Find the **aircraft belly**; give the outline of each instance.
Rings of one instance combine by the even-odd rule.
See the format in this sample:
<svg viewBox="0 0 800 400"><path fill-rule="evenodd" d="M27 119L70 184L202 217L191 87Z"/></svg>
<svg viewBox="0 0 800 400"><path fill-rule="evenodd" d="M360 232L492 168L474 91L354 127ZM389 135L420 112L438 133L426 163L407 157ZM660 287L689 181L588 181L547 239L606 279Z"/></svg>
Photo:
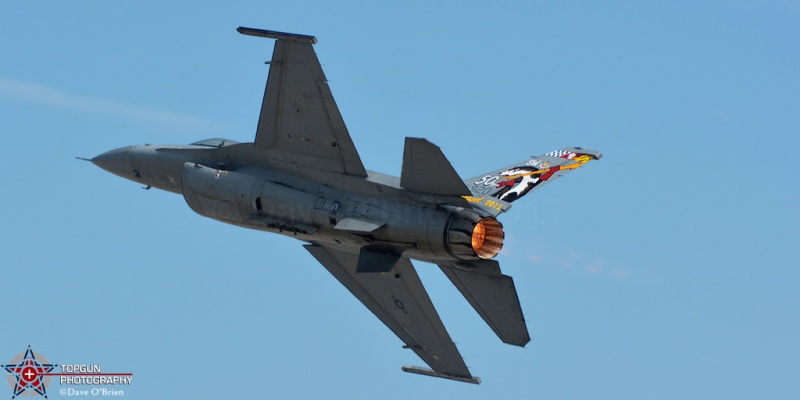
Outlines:
<svg viewBox="0 0 800 400"><path fill-rule="evenodd" d="M369 198L335 189L304 179L288 179L280 174L258 168L245 168L229 171L185 162L182 174L183 193L188 205L199 214L218 220L260 230L288 235L304 241L317 241L356 248L371 246L417 259L434 262L478 259L469 246L470 222L462 218L469 213L477 221L481 216L458 207L439 206L435 207L387 199ZM463 221L462 227L452 221Z"/></svg>

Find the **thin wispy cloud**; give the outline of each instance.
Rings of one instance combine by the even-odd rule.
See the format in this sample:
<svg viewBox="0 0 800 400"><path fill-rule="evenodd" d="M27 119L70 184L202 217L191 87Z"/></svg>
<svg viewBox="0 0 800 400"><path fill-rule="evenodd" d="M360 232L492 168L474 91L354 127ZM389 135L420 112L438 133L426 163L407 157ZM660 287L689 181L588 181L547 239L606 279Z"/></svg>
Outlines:
<svg viewBox="0 0 800 400"><path fill-rule="evenodd" d="M626 269L607 266L604 260L599 258L591 259L587 258L576 252L567 252L567 253L550 256L539 254L529 254L523 257L525 260L541 266L552 266L567 270L579 271L594 275L610 276L624 279L629 277L629 273Z"/></svg>
<svg viewBox="0 0 800 400"><path fill-rule="evenodd" d="M15 101L28 102L40 104L58 108L119 117L140 122L165 126L172 128L178 128L195 130L220 130L225 129L225 125L217 122L189 115L129 104L107 99L73 94L45 85L0 77L0 93Z"/></svg>

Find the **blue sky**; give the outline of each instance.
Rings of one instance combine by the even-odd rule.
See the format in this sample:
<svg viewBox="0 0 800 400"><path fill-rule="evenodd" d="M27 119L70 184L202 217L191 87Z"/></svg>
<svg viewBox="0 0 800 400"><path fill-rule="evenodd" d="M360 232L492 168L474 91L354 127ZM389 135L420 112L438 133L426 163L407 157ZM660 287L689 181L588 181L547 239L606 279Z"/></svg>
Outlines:
<svg viewBox="0 0 800 400"><path fill-rule="evenodd" d="M797 249L800 221L796 152L800 145L800 1L734 1L652 2L392 2L227 2L201 6L194 2L6 2L0 8L0 118L5 158L0 213L0 292L4 293L6 316L0 335L0 362L6 362L29 346L55 363L101 364L106 371L135 373L125 398L354 398L735 399L800 397L800 329ZM210 137L253 140L273 41L238 35L237 25L316 35L316 50L353 139L368 169L399 175L404 136L425 137L440 146L464 178L569 145L601 150L605 156L517 203L503 219L508 241L499 259L505 273L514 277L533 341L523 349L502 344L433 264L415 264L470 370L485 382L477 386L402 373L401 365L422 363L293 239L237 228L195 215L178 195L141 188L73 157L90 157L127 144L186 143Z"/></svg>

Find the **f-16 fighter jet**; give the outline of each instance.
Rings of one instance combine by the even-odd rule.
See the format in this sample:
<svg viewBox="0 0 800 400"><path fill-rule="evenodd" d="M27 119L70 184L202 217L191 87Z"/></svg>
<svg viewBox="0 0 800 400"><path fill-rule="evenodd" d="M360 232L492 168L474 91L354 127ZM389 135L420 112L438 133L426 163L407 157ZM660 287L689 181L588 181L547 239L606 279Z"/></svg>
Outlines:
<svg viewBox="0 0 800 400"><path fill-rule="evenodd" d="M503 246L504 230L497 217L510 209L512 203L560 176L602 156L599 152L575 147L557 150L463 181L438 147L423 138L406 138L401 175L396 177L366 170L345 125L313 47L316 37L240 27L241 34L276 39L254 143L242 143L225 139L204 140L188 145L142 145L114 149L90 160L107 171L136 182L182 195L189 207L202 216L238 226L295 237L337 279L431 368L403 366L403 371L479 384L481 380L471 374L437 313L410 259L436 264L503 342L524 347L530 339L512 277L503 275L495 259Z"/></svg>

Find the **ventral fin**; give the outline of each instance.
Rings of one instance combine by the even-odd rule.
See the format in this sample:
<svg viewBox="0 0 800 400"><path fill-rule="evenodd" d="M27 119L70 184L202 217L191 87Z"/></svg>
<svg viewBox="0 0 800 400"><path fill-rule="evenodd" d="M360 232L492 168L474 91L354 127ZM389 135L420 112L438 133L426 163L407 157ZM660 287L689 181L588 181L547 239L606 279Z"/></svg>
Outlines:
<svg viewBox="0 0 800 400"><path fill-rule="evenodd" d="M361 248L356 269L356 273L378 273L391 271L401 256L401 254L390 248L374 246L367 246Z"/></svg>
<svg viewBox="0 0 800 400"><path fill-rule="evenodd" d="M407 190L441 196L469 196L472 194L442 152L440 148L425 139L406 137L400 185Z"/></svg>

